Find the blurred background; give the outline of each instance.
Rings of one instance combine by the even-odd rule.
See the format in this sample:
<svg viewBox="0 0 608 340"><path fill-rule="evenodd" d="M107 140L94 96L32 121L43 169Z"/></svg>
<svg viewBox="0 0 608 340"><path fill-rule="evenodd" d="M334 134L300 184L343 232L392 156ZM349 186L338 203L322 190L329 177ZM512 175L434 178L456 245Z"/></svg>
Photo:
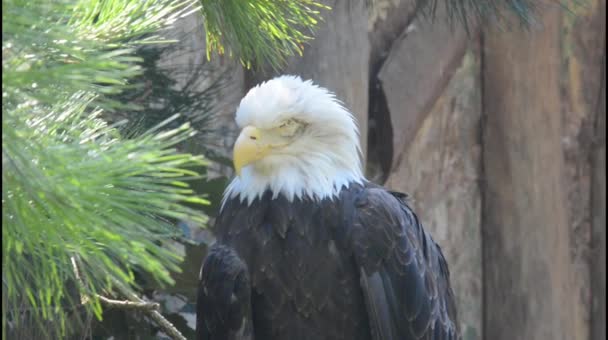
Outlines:
<svg viewBox="0 0 608 340"><path fill-rule="evenodd" d="M121 100L141 102L151 113L133 122L149 127L176 112L184 112L201 134L179 145L182 151L205 154L210 161L205 179L194 183L195 190L206 193L211 204L204 208L211 228L201 229L201 224L185 219L177 222L190 242L176 244L185 258L174 286L161 289L142 278L141 283L148 298L160 303L168 319L189 338L193 336L195 296L199 270L208 245L213 242L213 221L223 189L233 174L230 160L231 148L238 133L233 116L240 100L251 87L278 74L295 74L333 90L358 119L365 159L366 176L374 182L410 195L415 211L444 252L449 264L464 340L555 339L606 339L606 237L605 116L606 1L585 0L564 8L555 3L543 3L527 28L475 22L466 26L450 18L444 6L438 6L434 20L427 19L415 0L324 0L331 10L321 10L323 19L299 56L291 56L278 69L264 64L249 69L232 57L212 52L209 60L206 56L205 24L202 16L192 15L177 20L170 32L179 42L167 48L148 47L137 49L145 64L142 80L148 85L139 91L117 95ZM104 312L103 322L95 323L92 333L98 338L145 338L154 333L148 319L136 313L111 309ZM111 123L135 114L124 110L106 116Z"/></svg>

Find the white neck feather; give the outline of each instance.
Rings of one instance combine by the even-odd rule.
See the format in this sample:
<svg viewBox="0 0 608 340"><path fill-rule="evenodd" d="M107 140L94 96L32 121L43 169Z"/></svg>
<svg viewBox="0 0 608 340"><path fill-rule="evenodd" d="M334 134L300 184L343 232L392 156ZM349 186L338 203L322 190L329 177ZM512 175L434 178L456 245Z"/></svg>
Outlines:
<svg viewBox="0 0 608 340"><path fill-rule="evenodd" d="M245 167L242 171L240 176L234 178L225 191L222 207L227 199L239 197L241 202L245 201L250 205L256 198L260 198L269 189L273 194L273 199L281 195L292 201L296 198L301 199L308 198L316 201L337 196L341 189L353 183L362 184L365 180L362 172L358 147L358 143L336 145L332 151L322 146L331 144L317 144L318 148L308 143L301 153L294 153L299 156L292 156L284 154L270 157L252 166Z"/></svg>

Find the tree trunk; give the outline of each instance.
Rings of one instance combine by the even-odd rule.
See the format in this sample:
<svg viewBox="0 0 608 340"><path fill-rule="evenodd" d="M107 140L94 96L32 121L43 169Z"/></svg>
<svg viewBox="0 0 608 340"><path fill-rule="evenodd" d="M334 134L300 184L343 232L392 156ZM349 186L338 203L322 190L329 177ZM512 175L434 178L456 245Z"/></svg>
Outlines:
<svg viewBox="0 0 608 340"><path fill-rule="evenodd" d="M474 49L466 54L445 89L412 137L407 149L401 156L402 160L390 175L386 185L390 189L405 192L411 197L411 201L426 230L430 232L435 240L441 247L449 263L451 285L455 293L459 320L464 340L481 340L482 317L481 312L482 302L481 233L480 229L481 209L480 187L478 183L481 165L479 133L479 121L481 113L481 101L479 87L479 49ZM403 126L394 126L396 133L403 133Z"/></svg>
<svg viewBox="0 0 608 340"><path fill-rule="evenodd" d="M413 29L393 44L386 61L380 70L378 77L384 90L393 130L393 141L385 141L391 144L395 156L392 162L393 170L397 169L402 158L425 118L439 97L444 91L455 71L460 65L467 46L467 35L462 27L454 28L447 24L447 14L444 8L440 6L436 21L431 22L427 19L421 18L414 20Z"/></svg>
<svg viewBox="0 0 608 340"><path fill-rule="evenodd" d="M368 27L369 31L368 35L370 43L370 64L373 69L375 65L382 63L387 57L394 44L405 36L409 27L416 16L416 0L371 0L370 3Z"/></svg>
<svg viewBox="0 0 608 340"><path fill-rule="evenodd" d="M593 227L592 238L591 288L592 296L591 327L591 340L601 340L606 339L606 83L605 56L604 54L603 78L597 114L596 131L596 142L592 157L593 178L592 179L592 223Z"/></svg>
<svg viewBox="0 0 608 340"><path fill-rule="evenodd" d="M595 213L592 209L593 174L592 161L594 126L598 112L598 101L601 88L602 60L605 48L605 0L589 0L585 6L574 7L575 15L562 14L563 19L562 30L562 58L563 62L562 85L562 144L565 161L565 180L563 185L567 199L567 210L569 214L570 251L573 268L575 304L585 306L580 312L584 325L577 333L577 338L590 339L590 321L593 317L590 300L594 299L592 289L594 271L590 266L595 255L591 250L591 245L594 241L592 226Z"/></svg>
<svg viewBox="0 0 608 340"><path fill-rule="evenodd" d="M563 186L564 176L564 160L560 141L562 133L560 86L560 9L543 8L542 17L543 27L527 31L507 32L491 29L484 32L483 61L483 108L485 121L483 125L484 206L483 219L484 338L495 340L507 339L564 340L575 339L582 324L580 311L582 307L574 302L570 257L568 215Z"/></svg>

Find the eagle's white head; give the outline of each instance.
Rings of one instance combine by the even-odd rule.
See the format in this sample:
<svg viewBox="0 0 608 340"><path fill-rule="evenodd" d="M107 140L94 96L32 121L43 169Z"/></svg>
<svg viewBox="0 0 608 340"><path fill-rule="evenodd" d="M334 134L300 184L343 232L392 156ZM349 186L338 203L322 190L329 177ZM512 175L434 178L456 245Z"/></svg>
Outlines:
<svg viewBox="0 0 608 340"><path fill-rule="evenodd" d="M266 190L272 191L274 196L283 195L290 200L307 197L316 200L333 197L344 187L354 182L360 183L364 181L361 165L359 137L357 125L352 115L335 97L330 91L295 76L280 76L252 88L241 101L236 113L236 123L242 130L234 146L234 166L238 174L225 191L224 200L240 196L241 201L246 200L250 205L256 197L261 197Z"/></svg>

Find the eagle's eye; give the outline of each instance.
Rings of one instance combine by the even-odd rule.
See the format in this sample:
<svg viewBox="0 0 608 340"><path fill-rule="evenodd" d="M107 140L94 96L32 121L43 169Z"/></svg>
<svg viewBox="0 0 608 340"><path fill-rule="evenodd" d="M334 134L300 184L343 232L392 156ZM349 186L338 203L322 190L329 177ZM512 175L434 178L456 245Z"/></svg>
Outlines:
<svg viewBox="0 0 608 340"><path fill-rule="evenodd" d="M282 122L277 128L281 136L286 137L292 137L299 131L303 128L305 124L295 119L289 119L287 120Z"/></svg>

